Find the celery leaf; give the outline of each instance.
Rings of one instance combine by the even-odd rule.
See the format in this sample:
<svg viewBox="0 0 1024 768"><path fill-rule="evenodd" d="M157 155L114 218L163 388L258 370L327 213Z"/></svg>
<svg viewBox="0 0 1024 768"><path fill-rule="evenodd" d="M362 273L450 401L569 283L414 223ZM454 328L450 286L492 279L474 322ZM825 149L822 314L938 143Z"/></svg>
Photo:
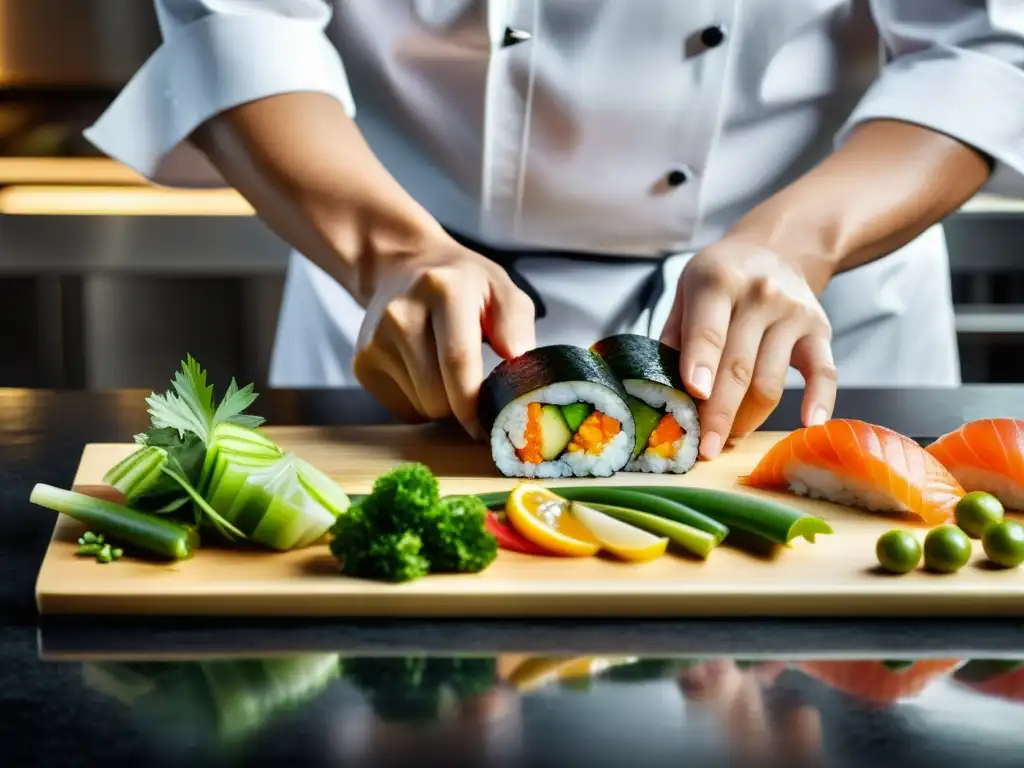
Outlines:
<svg viewBox="0 0 1024 768"><path fill-rule="evenodd" d="M263 417L242 413L257 399L258 394L253 391L253 384L251 383L240 389L237 384L236 380L232 378L222 400L214 413L211 428L223 423L230 423L249 428L259 427L264 421Z"/></svg>
<svg viewBox="0 0 1024 768"><path fill-rule="evenodd" d="M189 354L171 382L172 389L161 395L153 393L146 399L153 429L174 428L183 439L186 433L193 433L206 445L214 428L217 424L228 422L251 428L257 427L263 423L263 417L242 413L259 397L253 390L252 383L240 389L233 378L219 406L214 407L214 387L207 384L207 371ZM143 438L137 437L138 441L143 442Z"/></svg>

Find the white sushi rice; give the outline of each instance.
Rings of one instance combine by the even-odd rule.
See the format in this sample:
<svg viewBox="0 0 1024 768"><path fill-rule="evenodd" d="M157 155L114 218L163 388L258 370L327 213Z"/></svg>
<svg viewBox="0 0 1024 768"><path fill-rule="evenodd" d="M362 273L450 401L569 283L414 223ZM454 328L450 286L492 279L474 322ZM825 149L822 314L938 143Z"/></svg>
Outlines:
<svg viewBox="0 0 1024 768"><path fill-rule="evenodd" d="M580 381L553 384L522 396L508 404L497 417L491 431L491 450L496 466L505 476L536 478L611 476L626 463L634 445L635 428L631 413L621 398L602 385ZM527 407L530 402L559 405L586 402L592 404L595 409L619 421L623 429L606 445L600 456L582 452L565 453L556 460L534 464L521 461L515 451L526 446Z"/></svg>
<svg viewBox="0 0 1024 768"><path fill-rule="evenodd" d="M622 382L628 393L657 409L664 409L673 416L684 431L684 435L673 444L674 458L666 458L646 450L627 465L626 470L661 474L668 473L684 474L692 468L697 459L700 437L700 427L696 405L686 393L657 383L641 379L627 379Z"/></svg>
<svg viewBox="0 0 1024 768"><path fill-rule="evenodd" d="M998 498L1005 508L1017 511L1024 511L1024 486L1013 478L1002 474L971 466L958 466L949 471L966 491L984 491Z"/></svg>
<svg viewBox="0 0 1024 768"><path fill-rule="evenodd" d="M911 512L910 508L887 493L862 483L853 482L848 478L843 478L828 470L790 463L784 473L790 489L794 493L816 499L826 500L846 506L862 507L875 512Z"/></svg>

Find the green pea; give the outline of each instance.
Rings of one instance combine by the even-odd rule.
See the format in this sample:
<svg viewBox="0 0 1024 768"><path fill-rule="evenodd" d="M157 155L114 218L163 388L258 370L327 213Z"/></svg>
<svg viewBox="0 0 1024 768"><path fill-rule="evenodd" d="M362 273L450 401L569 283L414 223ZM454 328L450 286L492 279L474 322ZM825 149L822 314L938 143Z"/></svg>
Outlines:
<svg viewBox="0 0 1024 768"><path fill-rule="evenodd" d="M925 567L929 570L941 573L953 573L960 570L969 560L972 554L972 546L967 534L955 525L948 524L937 527L929 531L924 540L924 557Z"/></svg>
<svg viewBox="0 0 1024 768"><path fill-rule="evenodd" d="M887 532L878 539L876 546L876 555L882 568L892 573L903 574L910 572L919 564L922 554L922 547L916 536L909 532L895 529Z"/></svg>
<svg viewBox="0 0 1024 768"><path fill-rule="evenodd" d="M1005 520L994 524L987 528L982 538L983 547L989 560L996 564L1006 568L1014 568L1024 562L1024 526L1014 521Z"/></svg>
<svg viewBox="0 0 1024 768"><path fill-rule="evenodd" d="M1001 521L1004 517L1004 508L1000 501L993 495L979 491L974 491L965 495L957 504L955 510L955 519L958 526L972 538L981 538L987 528L993 524Z"/></svg>

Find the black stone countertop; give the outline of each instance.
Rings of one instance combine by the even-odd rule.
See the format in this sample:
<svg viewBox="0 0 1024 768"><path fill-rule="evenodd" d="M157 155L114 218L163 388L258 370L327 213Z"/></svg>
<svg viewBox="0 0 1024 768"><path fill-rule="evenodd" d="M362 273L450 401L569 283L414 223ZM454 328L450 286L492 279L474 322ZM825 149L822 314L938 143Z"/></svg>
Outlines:
<svg viewBox="0 0 1024 768"><path fill-rule="evenodd" d="M977 660L1024 658L1024 630L1018 621L753 620L749 621L274 621L122 621L105 618L39 623L32 588L55 515L26 503L34 482L69 486L84 443L126 441L145 426L144 392L64 393L0 389L0 743L5 765L149 764L426 765L480 764L487 753L493 765L699 765L813 762L820 764L1020 765L1024 739L1024 707L993 694L1024 696L1024 677ZM972 386L954 390L845 390L835 415L872 420L924 441L973 418L997 415L1024 418L1024 387ZM388 418L365 394L354 391L263 392L257 409L272 424L383 424ZM531 690L521 665L561 656L583 657L546 684ZM765 428L798 427L798 393L790 392ZM926 659L900 673L877 660ZM640 661L596 675L601 664L621 658ZM942 659L975 660L953 675ZM903 690L903 699L882 702L895 679ZM987 678L971 688L955 676ZM916 694L918 678L931 682Z"/></svg>

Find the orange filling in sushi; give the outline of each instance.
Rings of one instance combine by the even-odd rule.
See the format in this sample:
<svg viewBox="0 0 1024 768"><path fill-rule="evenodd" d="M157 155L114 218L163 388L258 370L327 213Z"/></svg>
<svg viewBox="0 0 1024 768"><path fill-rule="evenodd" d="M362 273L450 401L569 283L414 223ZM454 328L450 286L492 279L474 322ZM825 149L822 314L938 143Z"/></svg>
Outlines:
<svg viewBox="0 0 1024 768"><path fill-rule="evenodd" d="M674 457L678 448L677 442L686 434L672 414L665 414L660 420L658 424L649 437L647 451L663 458L669 459Z"/></svg>
<svg viewBox="0 0 1024 768"><path fill-rule="evenodd" d="M558 406L531 401L526 408L526 422L522 448L516 448L516 454L522 463L538 464L555 459L564 452L599 455L622 430L622 424L616 419L596 410L590 412L586 417L581 416L574 434Z"/></svg>
<svg viewBox="0 0 1024 768"><path fill-rule="evenodd" d="M604 448L621 430L621 425L619 421L596 410L583 421L574 437L567 447L568 451L573 453L584 452L591 454L599 454Z"/></svg>
<svg viewBox="0 0 1024 768"><path fill-rule="evenodd" d="M525 463L539 464L543 462L542 453L542 430L541 423L542 405L537 402L530 402L527 407L527 423L524 437L526 445L516 451L518 458Z"/></svg>

